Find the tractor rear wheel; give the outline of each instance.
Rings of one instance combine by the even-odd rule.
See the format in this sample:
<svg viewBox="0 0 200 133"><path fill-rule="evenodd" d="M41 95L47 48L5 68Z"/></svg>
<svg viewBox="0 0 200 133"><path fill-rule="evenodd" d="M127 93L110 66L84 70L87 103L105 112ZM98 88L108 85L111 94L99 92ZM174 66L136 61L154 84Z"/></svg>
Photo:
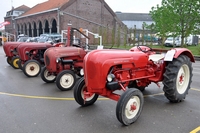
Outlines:
<svg viewBox="0 0 200 133"><path fill-rule="evenodd" d="M42 68L44 69L41 70L41 74L40 75L42 80L47 83L51 83L55 82L56 78L56 76L50 73L49 72L46 68L46 66Z"/></svg>
<svg viewBox="0 0 200 133"><path fill-rule="evenodd" d="M11 61L11 66L15 69L19 69L18 63L19 59L19 57L18 56L14 56Z"/></svg>
<svg viewBox="0 0 200 133"><path fill-rule="evenodd" d="M11 64L12 58L11 57L7 57L7 62L10 66Z"/></svg>
<svg viewBox="0 0 200 133"><path fill-rule="evenodd" d="M164 76L163 84L164 84L163 90L165 93L165 95L169 101L175 103L180 102L185 98L188 93L188 91L190 88L191 81L192 77L192 64L188 56L184 55L180 55L179 57L175 59L166 66L166 70L163 76Z"/></svg>
<svg viewBox="0 0 200 133"><path fill-rule="evenodd" d="M41 70L41 65L38 61L34 60L29 60L25 62L22 69L24 74L28 77L35 77L39 75Z"/></svg>
<svg viewBox="0 0 200 133"><path fill-rule="evenodd" d="M141 91L137 89L133 88L130 88L122 94L117 104L116 109L116 115L118 120L124 125L129 125L135 122L139 117L141 113L143 107L144 101L143 95Z"/></svg>
<svg viewBox="0 0 200 133"><path fill-rule="evenodd" d="M71 90L74 86L76 82L76 77L73 71L69 70L64 70L58 74L56 80L56 84L58 88L62 91L66 91Z"/></svg>
<svg viewBox="0 0 200 133"><path fill-rule="evenodd" d="M86 88L84 77L83 77L81 78L80 78L76 84L76 86L74 88L74 97L77 103L81 105L82 106L87 106L91 105L95 103L99 95L98 95L94 93L93 94L89 93L90 95L88 97L84 98L84 93L88 92L87 87Z"/></svg>

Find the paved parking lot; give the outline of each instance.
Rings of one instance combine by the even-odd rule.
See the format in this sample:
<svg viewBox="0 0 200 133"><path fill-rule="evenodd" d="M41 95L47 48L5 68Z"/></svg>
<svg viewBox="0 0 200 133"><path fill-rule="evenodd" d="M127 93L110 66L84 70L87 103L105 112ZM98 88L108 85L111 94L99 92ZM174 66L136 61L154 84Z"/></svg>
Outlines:
<svg viewBox="0 0 200 133"><path fill-rule="evenodd" d="M2 46L0 46L0 102L1 100L0 109L1 113L0 114L1 121L0 122L0 131L3 133L81 133L128 133L132 132L137 133L190 133L200 132L200 87L199 83L200 71L200 63L199 61L193 64L193 78L190 91L185 100L181 103L173 104L168 101L163 94L162 87L158 88L155 84L151 84L144 92L144 105L142 113L138 120L133 124L129 126L123 126L117 119L115 113L116 103L118 102L106 98L100 97L93 106L85 107L81 107L74 101L73 94L73 90L63 92L58 89L54 83L48 84L43 82L39 76L34 78L29 78L24 75L21 70L13 68L7 64L4 54Z"/></svg>

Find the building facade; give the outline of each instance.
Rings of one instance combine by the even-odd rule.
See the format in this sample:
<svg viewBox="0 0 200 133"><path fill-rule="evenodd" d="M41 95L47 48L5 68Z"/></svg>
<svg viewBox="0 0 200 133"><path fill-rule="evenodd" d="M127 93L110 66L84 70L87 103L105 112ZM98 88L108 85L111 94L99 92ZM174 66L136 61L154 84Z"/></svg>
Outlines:
<svg viewBox="0 0 200 133"><path fill-rule="evenodd" d="M12 8L11 10L7 12L5 18L4 16L4 20L10 22L10 24L5 26L5 31L8 33L15 35L16 33L16 24L15 20L16 18L30 9L31 8L25 5L21 5L23 6L20 6L16 8Z"/></svg>
<svg viewBox="0 0 200 133"><path fill-rule="evenodd" d="M31 37L39 36L40 34L47 33L61 33L63 29L64 30L67 30L67 27L70 25L75 28L79 29L80 28L87 29L90 31L101 34L105 29L107 33L111 38L111 35L112 31L118 29L118 27L122 27L120 28L126 27L117 17L116 15L104 0L50 0L46 1L46 2L38 4L32 8L21 15L15 18L15 26L14 30L16 35L23 34L27 35ZM9 32L9 28L7 25L5 28L6 32Z"/></svg>

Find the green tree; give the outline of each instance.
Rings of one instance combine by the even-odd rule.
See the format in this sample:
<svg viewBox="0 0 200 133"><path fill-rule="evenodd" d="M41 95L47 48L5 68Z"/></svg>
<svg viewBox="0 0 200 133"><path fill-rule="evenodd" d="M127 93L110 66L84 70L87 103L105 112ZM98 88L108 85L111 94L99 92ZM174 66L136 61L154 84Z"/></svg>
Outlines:
<svg viewBox="0 0 200 133"><path fill-rule="evenodd" d="M117 33L117 47L119 47L121 42L121 30L120 26L118 26Z"/></svg>
<svg viewBox="0 0 200 133"><path fill-rule="evenodd" d="M195 29L199 28L200 18L200 4L199 0L162 0L161 6L157 5L157 7L152 7L152 9L150 12L151 15L153 20L155 23L155 30L159 32L162 37L166 37L170 32L173 37L179 35L181 36L181 43L182 47L184 43L184 38L198 31Z"/></svg>
<svg viewBox="0 0 200 133"><path fill-rule="evenodd" d="M111 45L112 43L111 48L115 45L115 27L113 27L112 32L112 40Z"/></svg>
<svg viewBox="0 0 200 133"><path fill-rule="evenodd" d="M124 47L128 46L127 45L127 39L128 29L125 25L124 28Z"/></svg>

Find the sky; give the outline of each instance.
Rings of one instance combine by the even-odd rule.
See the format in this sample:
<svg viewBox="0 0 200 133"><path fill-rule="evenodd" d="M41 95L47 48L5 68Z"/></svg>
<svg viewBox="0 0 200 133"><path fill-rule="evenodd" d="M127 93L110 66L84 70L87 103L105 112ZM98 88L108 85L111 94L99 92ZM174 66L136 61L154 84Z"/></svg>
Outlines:
<svg viewBox="0 0 200 133"><path fill-rule="evenodd" d="M160 5L162 0L105 0L105 1L111 8L114 12L119 11L126 13L149 13L149 12L151 9L151 7L156 6L158 4ZM0 23L4 22L4 17L6 16L6 12L10 10L11 10L12 5L15 8L21 6L21 5L25 5L31 8L37 4L42 3L48 0L6 0L5 2L1 4L0 13Z"/></svg>

